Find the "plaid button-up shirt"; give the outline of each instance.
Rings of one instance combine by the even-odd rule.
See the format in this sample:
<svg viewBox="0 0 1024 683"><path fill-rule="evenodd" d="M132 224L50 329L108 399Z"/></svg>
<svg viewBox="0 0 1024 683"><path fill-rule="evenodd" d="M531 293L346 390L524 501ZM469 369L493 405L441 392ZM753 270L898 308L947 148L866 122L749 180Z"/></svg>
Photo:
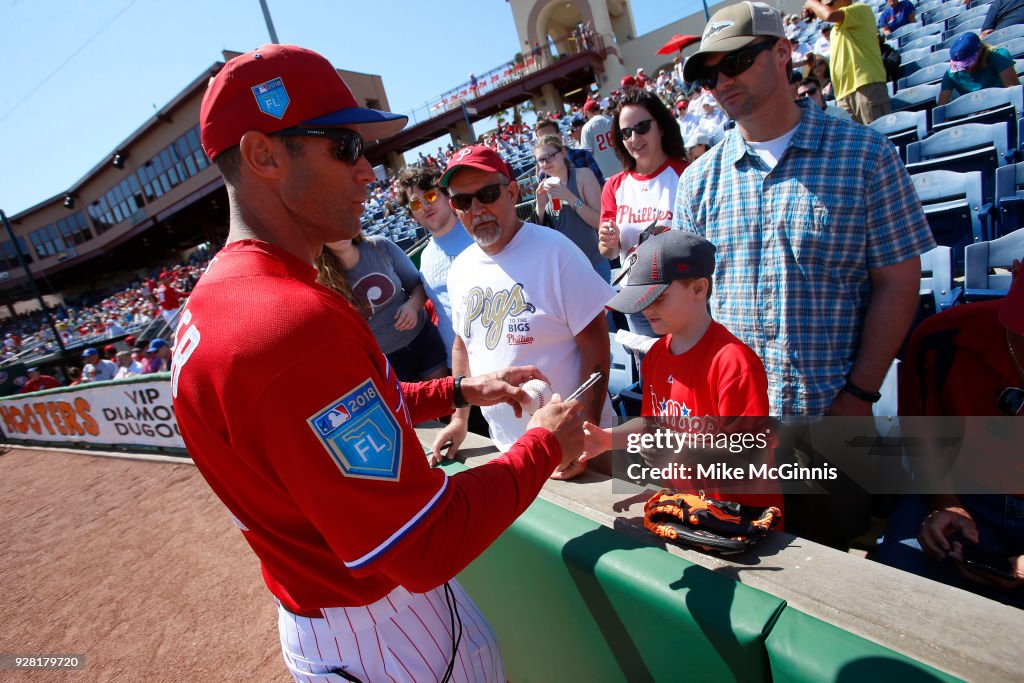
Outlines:
<svg viewBox="0 0 1024 683"><path fill-rule="evenodd" d="M718 247L711 308L713 316L760 355L768 374L772 415L825 415L852 368L871 294L870 270L903 262L936 246L914 187L892 144L866 126L838 120L805 104L802 121L774 169L770 169L735 130L682 174L676 199L674 228L696 231Z"/></svg>

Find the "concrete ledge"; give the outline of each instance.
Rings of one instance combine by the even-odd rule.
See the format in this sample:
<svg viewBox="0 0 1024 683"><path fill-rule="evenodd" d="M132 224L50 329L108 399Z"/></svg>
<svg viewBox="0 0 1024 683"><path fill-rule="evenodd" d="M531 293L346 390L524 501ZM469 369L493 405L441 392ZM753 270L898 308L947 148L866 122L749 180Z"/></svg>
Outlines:
<svg viewBox="0 0 1024 683"><path fill-rule="evenodd" d="M665 550L710 570L785 600L789 607L933 667L969 680L1019 680L1021 656L1015 635L1024 631L1024 611L777 531L747 554L729 560L667 544ZM661 544L642 527L641 488L619 481L612 492L612 477L593 470L570 482L548 481L541 494L541 498L653 546ZM457 456L470 467L487 461L497 453L489 439L469 433ZM427 451L440 425L423 425L416 430Z"/></svg>

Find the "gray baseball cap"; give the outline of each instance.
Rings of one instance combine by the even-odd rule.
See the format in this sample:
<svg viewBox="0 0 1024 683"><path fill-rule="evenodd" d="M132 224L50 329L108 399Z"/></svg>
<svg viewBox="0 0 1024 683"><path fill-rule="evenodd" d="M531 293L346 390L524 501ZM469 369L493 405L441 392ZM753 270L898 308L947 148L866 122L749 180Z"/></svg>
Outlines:
<svg viewBox="0 0 1024 683"><path fill-rule="evenodd" d="M717 52L732 52L748 45L760 36L785 38L785 30L778 10L764 3L745 1L724 8L716 12L710 19L703 33L699 50L687 60L684 66L684 79L690 83L699 79L703 63L702 55Z"/></svg>

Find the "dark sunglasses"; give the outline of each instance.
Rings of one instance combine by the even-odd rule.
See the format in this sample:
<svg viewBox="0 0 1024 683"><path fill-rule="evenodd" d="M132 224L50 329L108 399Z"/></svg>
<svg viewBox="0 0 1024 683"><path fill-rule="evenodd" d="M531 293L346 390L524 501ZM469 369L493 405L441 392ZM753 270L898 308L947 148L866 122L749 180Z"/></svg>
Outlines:
<svg viewBox="0 0 1024 683"><path fill-rule="evenodd" d="M510 184L508 183L495 183L481 188L474 193L468 194L454 194L449 196L450 203L456 210L463 211L469 210L472 204L474 198L484 204L488 205L493 203L498 200L501 195L502 189Z"/></svg>
<svg viewBox="0 0 1024 683"><path fill-rule="evenodd" d="M425 203L432 204L436 202L439 196L436 190L431 189L425 192L422 199L418 198L412 198L408 205L410 210L414 212L420 210Z"/></svg>
<svg viewBox="0 0 1024 683"><path fill-rule="evenodd" d="M702 87L709 90L716 88L720 72L730 77L735 77L743 73L751 67L759 54L772 48L777 41L771 40L762 42L753 44L726 55L716 66L710 67L705 66L702 74L698 80Z"/></svg>
<svg viewBox="0 0 1024 683"><path fill-rule="evenodd" d="M814 95L818 93L818 88L809 88L803 92L798 93L799 98L806 98Z"/></svg>
<svg viewBox="0 0 1024 683"><path fill-rule="evenodd" d="M363 138L356 132L344 129L329 129L294 127L271 133L270 136L283 137L314 137L328 139L335 143L335 157L340 161L354 165L363 154L364 142Z"/></svg>
<svg viewBox="0 0 1024 683"><path fill-rule="evenodd" d="M650 131L653 123L653 119L649 119L639 122L632 127L620 128L619 136L623 141L628 140L631 138L634 132L640 135L645 135Z"/></svg>

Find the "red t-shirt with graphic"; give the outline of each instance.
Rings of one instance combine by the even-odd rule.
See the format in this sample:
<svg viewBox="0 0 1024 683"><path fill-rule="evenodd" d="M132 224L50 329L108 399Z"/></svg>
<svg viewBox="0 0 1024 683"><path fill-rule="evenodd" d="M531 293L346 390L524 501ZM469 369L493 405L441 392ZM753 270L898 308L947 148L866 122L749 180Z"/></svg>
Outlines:
<svg viewBox="0 0 1024 683"><path fill-rule="evenodd" d="M762 362L754 352L718 322L712 321L706 332L694 347L681 354L673 354L670 348L671 333L660 339L644 357L641 368L644 386L642 416L669 418L664 423L680 431L691 431L696 433L749 432L767 428L769 411L767 376ZM715 497L761 507L774 505L782 509L782 497L777 486L764 487L763 482L746 479L741 483L744 493L737 493L738 487L721 491L716 481L677 480L671 482L671 486L683 492L694 493L701 489ZM743 420L738 418L764 418Z"/></svg>
<svg viewBox="0 0 1024 683"><path fill-rule="evenodd" d="M261 561L263 576L271 592L291 611L370 604L402 585L414 592L428 591L452 577L481 552L528 506L562 456L558 442L547 429L530 429L512 450L484 465L449 477L442 469L431 469L412 425L452 412L453 378L415 384L400 384L364 321L340 295L317 284L314 268L275 246L255 240L234 241L219 252L189 298L178 329L171 370L171 387L177 421L190 455Z"/></svg>

